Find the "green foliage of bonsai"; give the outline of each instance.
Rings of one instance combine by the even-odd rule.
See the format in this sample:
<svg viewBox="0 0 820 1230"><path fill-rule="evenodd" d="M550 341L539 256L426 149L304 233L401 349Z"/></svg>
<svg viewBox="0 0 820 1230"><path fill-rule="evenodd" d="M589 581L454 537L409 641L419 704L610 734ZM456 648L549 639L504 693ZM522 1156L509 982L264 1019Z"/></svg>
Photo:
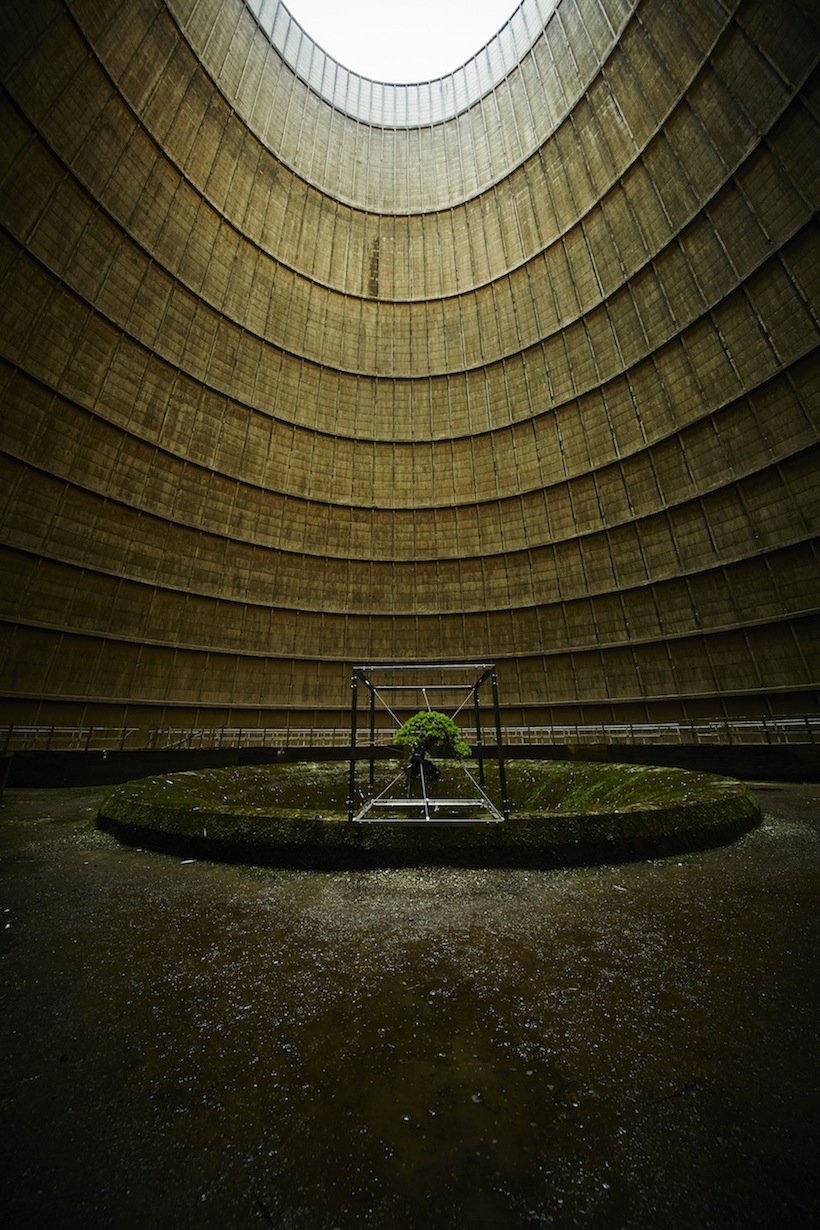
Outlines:
<svg viewBox="0 0 820 1230"><path fill-rule="evenodd" d="M394 744L399 747L422 751L427 755L435 755L447 758L465 758L470 756L470 748L462 738L458 727L453 719L442 713L434 710L421 710L403 724L394 737Z"/></svg>

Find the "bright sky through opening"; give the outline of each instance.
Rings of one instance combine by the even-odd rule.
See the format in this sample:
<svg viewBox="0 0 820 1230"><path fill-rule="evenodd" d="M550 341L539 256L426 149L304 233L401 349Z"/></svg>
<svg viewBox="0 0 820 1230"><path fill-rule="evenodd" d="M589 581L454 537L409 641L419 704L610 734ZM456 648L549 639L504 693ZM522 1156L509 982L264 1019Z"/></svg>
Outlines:
<svg viewBox="0 0 820 1230"><path fill-rule="evenodd" d="M311 38L345 67L376 80L398 83L417 82L437 78L459 67L499 31L517 7L517 0L415 0L403 2L394 0L285 0L288 9Z"/></svg>

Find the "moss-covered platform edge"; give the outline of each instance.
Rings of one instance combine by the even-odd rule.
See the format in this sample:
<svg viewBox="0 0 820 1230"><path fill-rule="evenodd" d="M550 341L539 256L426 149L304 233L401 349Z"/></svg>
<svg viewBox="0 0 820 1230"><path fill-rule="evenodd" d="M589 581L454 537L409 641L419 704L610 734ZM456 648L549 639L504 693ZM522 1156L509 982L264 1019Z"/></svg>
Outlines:
<svg viewBox="0 0 820 1230"><path fill-rule="evenodd" d="M743 783L717 775L633 765L528 761L509 764L511 820L501 823L350 823L344 805L347 765L248 766L240 768L196 771L142 779L117 787L104 801L98 813L98 827L131 844L204 859L292 867L325 867L451 864L491 866L580 866L672 855L727 843L753 827L761 818L756 796Z"/></svg>

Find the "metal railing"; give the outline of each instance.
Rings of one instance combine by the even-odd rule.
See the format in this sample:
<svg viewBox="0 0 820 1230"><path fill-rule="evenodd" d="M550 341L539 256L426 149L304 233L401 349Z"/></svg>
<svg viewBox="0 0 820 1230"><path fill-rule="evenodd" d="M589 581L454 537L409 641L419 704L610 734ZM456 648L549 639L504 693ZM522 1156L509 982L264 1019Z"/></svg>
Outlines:
<svg viewBox="0 0 820 1230"><path fill-rule="evenodd" d="M820 718L806 717L731 719L706 721L655 723L607 723L580 725L562 724L540 727L504 727L504 738L510 745L547 743L560 744L644 744L667 743L680 745L727 744L783 744L792 743L811 744L820 742Z"/></svg>
<svg viewBox="0 0 820 1230"><path fill-rule="evenodd" d="M350 726L326 728L298 727L279 728L255 727L147 728L137 727L14 725L0 727L0 750L5 752L26 751L99 751L134 750L347 747L350 743ZM820 744L820 717L786 717L773 718L654 723L557 724L537 726L503 725L502 742L508 746L548 744L762 744ZM390 745L395 731L392 726L376 730L376 744ZM482 729L482 741L489 745L495 744L495 729ZM370 732L359 731L356 745L366 746Z"/></svg>

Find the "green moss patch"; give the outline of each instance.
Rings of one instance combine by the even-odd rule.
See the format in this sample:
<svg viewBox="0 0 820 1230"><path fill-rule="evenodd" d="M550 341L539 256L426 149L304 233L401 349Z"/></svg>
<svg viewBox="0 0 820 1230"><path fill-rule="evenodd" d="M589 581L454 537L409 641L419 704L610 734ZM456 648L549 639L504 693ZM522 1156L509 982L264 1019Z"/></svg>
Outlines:
<svg viewBox="0 0 820 1230"><path fill-rule="evenodd" d="M761 814L753 792L736 780L709 774L632 765L514 760L506 764L511 816L505 823L451 823L434 821L418 824L349 822L347 814L348 762L304 763L194 771L138 780L116 788L103 802L98 818L99 826L130 842L202 857L295 866L318 866L447 863L513 865L574 865L660 856L727 842L755 825ZM376 764L377 788L386 784L399 768L396 762L382 761ZM487 764L488 787L492 790L498 766ZM358 781L363 782L367 769L358 768Z"/></svg>

